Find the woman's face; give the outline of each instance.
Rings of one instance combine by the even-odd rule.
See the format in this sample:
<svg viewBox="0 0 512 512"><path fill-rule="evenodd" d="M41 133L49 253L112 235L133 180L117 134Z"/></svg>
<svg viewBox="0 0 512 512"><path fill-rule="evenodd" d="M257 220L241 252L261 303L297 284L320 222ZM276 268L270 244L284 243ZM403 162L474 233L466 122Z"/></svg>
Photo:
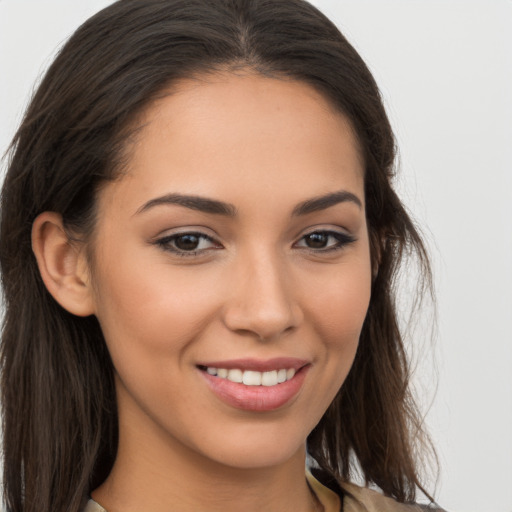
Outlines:
<svg viewBox="0 0 512 512"><path fill-rule="evenodd" d="M181 83L147 110L124 177L101 189L95 238L93 281L95 312L102 327L116 372L121 441L131 439L156 456L172 452L242 468L269 467L283 462L304 451L304 440L322 416L345 379L353 361L370 297L371 269L364 199L363 164L350 124L309 86L296 81L272 79L253 74L221 74Z"/></svg>

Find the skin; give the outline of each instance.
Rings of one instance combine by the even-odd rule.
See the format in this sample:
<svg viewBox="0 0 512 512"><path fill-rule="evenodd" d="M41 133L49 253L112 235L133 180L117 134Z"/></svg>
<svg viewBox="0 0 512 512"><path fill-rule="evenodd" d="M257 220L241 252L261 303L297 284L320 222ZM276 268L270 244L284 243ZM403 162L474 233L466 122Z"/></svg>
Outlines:
<svg viewBox="0 0 512 512"><path fill-rule="evenodd" d="M345 379L353 361L370 297L371 269L364 201L363 165L356 139L348 121L311 87L300 82L267 78L248 72L244 74L220 74L200 80L183 81L147 109L125 176L104 186L98 196L98 218L94 238L93 267L84 281L92 308L100 323L115 367L121 440L115 466L104 484L92 494L109 512L162 511L296 511L315 510L315 503L304 477L305 442ZM222 401L211 391L197 366L198 362L245 358L267 359L286 356L307 360L308 370L299 393L280 409L262 412L241 410ZM205 197L231 204L237 211L233 216L202 212L185 206L152 201L169 193ZM303 215L292 214L300 203L337 191L349 192L359 200L345 200ZM204 234L197 251L183 257L172 250L180 240L169 236L189 232ZM324 247L311 247L311 232L323 232Z"/></svg>

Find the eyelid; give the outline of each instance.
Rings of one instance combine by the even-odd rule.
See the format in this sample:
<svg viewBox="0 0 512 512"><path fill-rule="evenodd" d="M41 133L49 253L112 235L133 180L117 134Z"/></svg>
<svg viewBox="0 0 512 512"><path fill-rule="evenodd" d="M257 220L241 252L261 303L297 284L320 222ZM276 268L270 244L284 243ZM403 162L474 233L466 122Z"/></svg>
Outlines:
<svg viewBox="0 0 512 512"><path fill-rule="evenodd" d="M179 257L191 257L205 254L210 251L222 248L222 244L213 236L204 232L195 227L189 227L185 228L179 228L179 230L165 233L154 238L151 242L152 244L160 247L161 249ZM210 247L191 250L184 250L177 247L173 246L172 242L182 236L188 236L186 235L196 237L211 242L212 246Z"/></svg>
<svg viewBox="0 0 512 512"><path fill-rule="evenodd" d="M358 240L355 236L340 229L336 229L332 227L327 227L315 226L317 227L311 228L300 237L294 244L294 246L307 250L314 253L326 253L342 249ZM337 243L331 245L323 248L314 248L303 245L297 245L302 241L309 236L317 233L326 235L336 239Z"/></svg>
<svg viewBox="0 0 512 512"><path fill-rule="evenodd" d="M173 231L167 231L163 234L153 238L150 243L159 247L163 250L179 257L195 257L208 254L211 250L217 250L223 248L223 246L216 237L205 232L203 227L190 226L178 228ZM316 254L329 253L343 249L357 240L357 238L341 228L337 228L324 226L313 226L302 234L293 245L293 247ZM175 246L173 242L181 236L187 236L185 235L194 236L200 239L208 241L211 245L208 247L186 250ZM310 247L303 243L307 237L314 234L321 234L333 238L337 241L325 247Z"/></svg>

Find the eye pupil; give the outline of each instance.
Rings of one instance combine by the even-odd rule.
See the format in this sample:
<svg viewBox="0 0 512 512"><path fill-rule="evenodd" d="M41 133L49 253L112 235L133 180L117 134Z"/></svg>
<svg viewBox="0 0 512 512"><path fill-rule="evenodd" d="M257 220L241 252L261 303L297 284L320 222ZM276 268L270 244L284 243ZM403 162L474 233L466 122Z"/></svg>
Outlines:
<svg viewBox="0 0 512 512"><path fill-rule="evenodd" d="M305 237L307 246L311 248L322 248L326 247L328 240L328 235L323 233L314 233L310 234Z"/></svg>
<svg viewBox="0 0 512 512"><path fill-rule="evenodd" d="M186 234L180 236L175 239L175 244L177 248L181 250L188 251L194 250L198 247L200 240L198 236L191 234Z"/></svg>

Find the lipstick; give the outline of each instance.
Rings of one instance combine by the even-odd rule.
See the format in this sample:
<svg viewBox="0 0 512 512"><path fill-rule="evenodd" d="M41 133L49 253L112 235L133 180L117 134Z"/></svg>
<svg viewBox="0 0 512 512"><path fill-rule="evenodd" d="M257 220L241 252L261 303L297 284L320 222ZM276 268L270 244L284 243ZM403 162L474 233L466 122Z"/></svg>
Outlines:
<svg viewBox="0 0 512 512"><path fill-rule="evenodd" d="M198 364L197 367L212 392L222 401L233 407L244 410L258 412L271 411L282 407L294 399L302 387L306 375L311 365L308 361L296 358L275 358L270 360L242 359L206 362Z"/></svg>

